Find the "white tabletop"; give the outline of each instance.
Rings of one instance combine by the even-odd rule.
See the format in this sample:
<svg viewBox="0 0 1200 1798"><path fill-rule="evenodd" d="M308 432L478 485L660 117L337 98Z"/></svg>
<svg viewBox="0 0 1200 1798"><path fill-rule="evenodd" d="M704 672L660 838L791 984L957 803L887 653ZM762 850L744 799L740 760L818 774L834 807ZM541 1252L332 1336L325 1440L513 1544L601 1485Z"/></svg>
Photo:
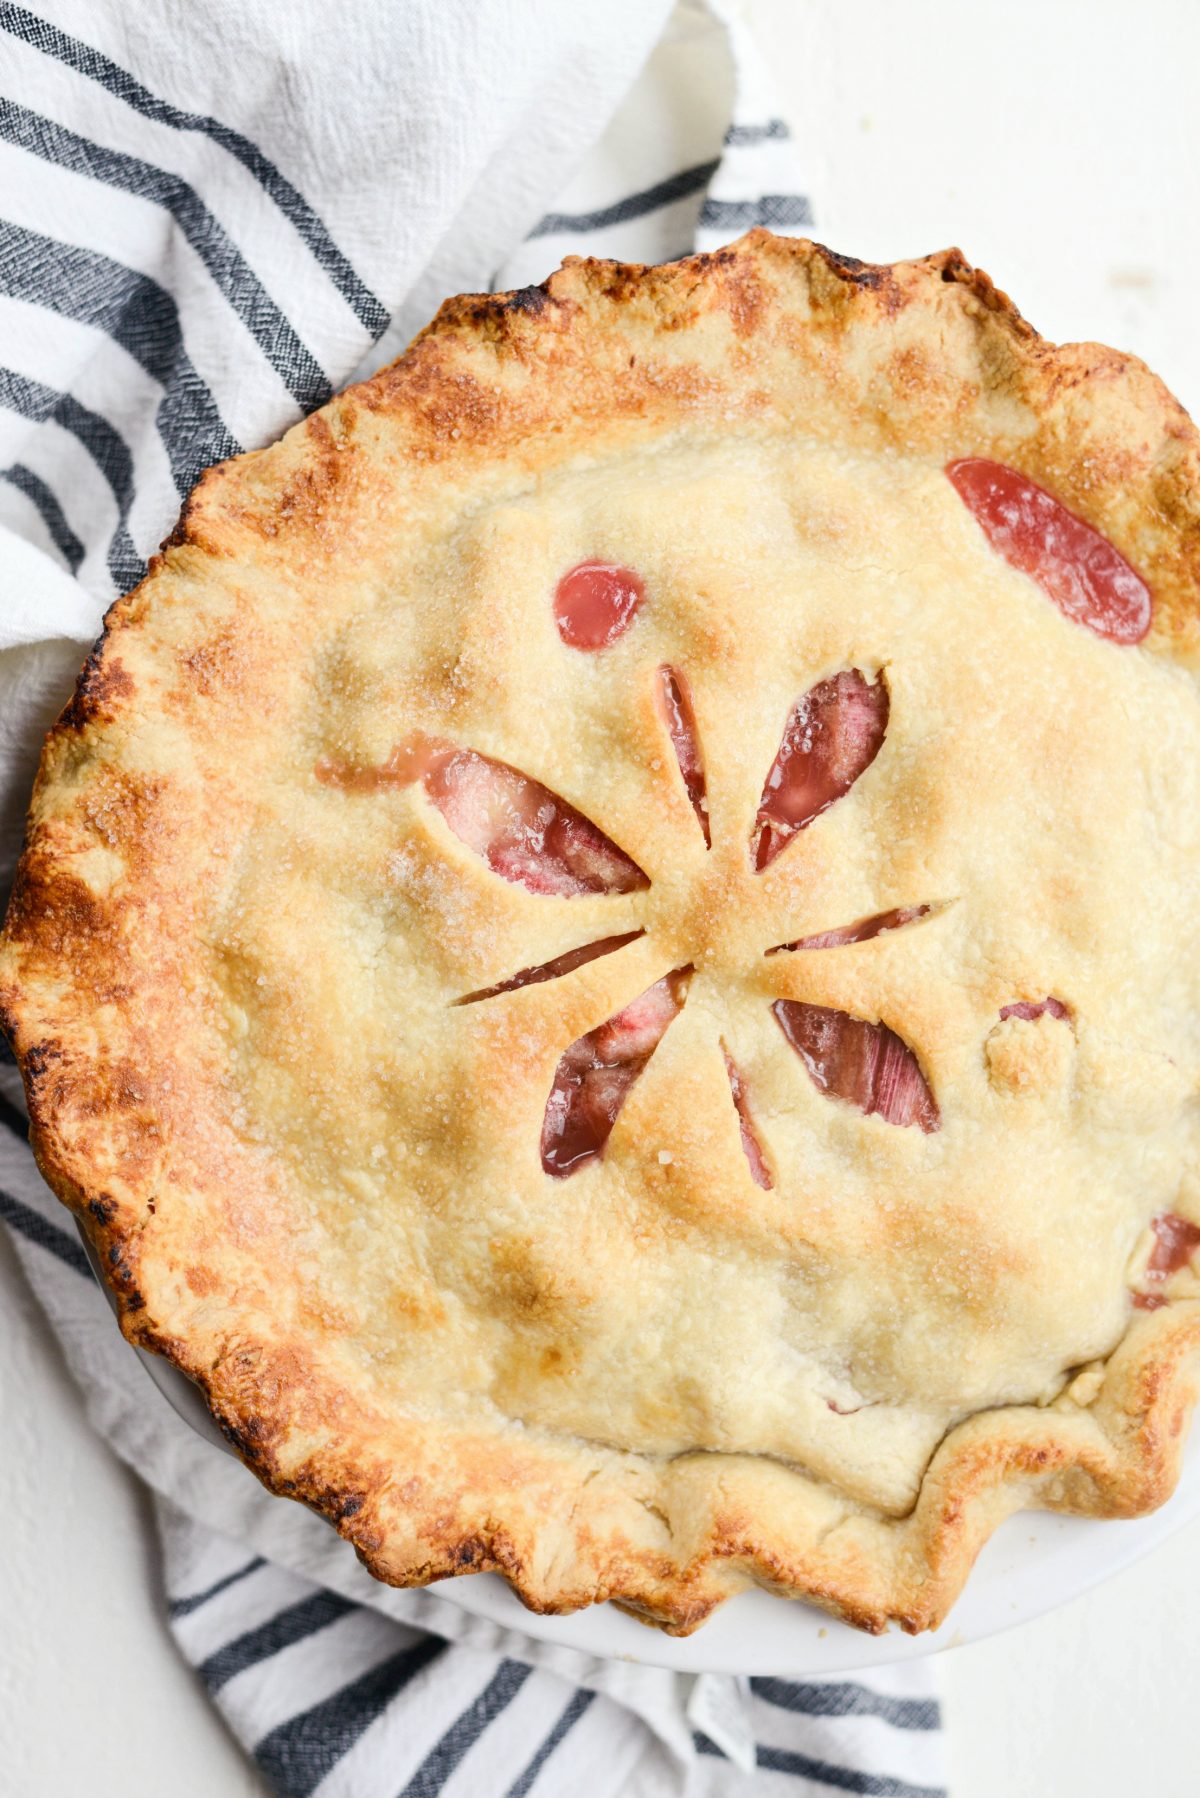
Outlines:
<svg viewBox="0 0 1200 1798"><path fill-rule="evenodd" d="M865 259L890 260L956 244L991 273L1047 336L1097 338L1140 353L1192 408L1200 407L1200 137L1193 91L1200 54L1200 9L1172 0L1010 0L1000 9L940 0L747 0L751 22L779 81L783 106L807 153L825 241ZM0 1241L0 1514L6 1539L0 1559L0 1786L23 1797L244 1798L263 1791L170 1643L162 1617L147 1511L137 1485L95 1438L6 1244ZM1144 1562L1061 1611L987 1642L942 1656L955 1798L1190 1797L1197 1787L1194 1685L1200 1586L1200 1525L1192 1525Z"/></svg>

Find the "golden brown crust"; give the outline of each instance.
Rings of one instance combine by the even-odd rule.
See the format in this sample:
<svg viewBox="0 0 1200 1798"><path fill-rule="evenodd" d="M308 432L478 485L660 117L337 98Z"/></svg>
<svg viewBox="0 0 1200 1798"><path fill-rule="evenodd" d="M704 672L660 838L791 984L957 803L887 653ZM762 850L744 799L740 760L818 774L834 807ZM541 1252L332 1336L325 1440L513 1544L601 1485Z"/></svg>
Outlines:
<svg viewBox="0 0 1200 1798"><path fill-rule="evenodd" d="M325 1278L297 1207L299 1146L256 1139L231 1073L231 1029L255 1028L255 944L212 935L228 928L235 862L256 827L255 794L273 782L273 732L310 730L311 664L296 646L327 639L326 604L352 617L375 602L345 571L377 566L388 534L445 534L460 517L612 444L630 456L696 433L796 429L821 448L929 461L983 453L1025 471L1104 532L1148 580L1156 605L1144 655L1187 676L1200 666L1200 443L1188 418L1140 362L1094 345L1050 346L957 250L883 269L759 231L724 251L656 269L571 261L541 288L451 300L403 358L262 450L208 471L142 585L116 605L43 754L28 835L0 949L0 1014L26 1079L37 1162L100 1252L130 1341L163 1354L198 1383L240 1454L267 1487L323 1512L379 1578L406 1586L483 1568L500 1572L532 1610L561 1613L607 1597L676 1634L691 1631L727 1596L752 1581L812 1601L866 1630L929 1628L942 1620L989 1531L1023 1505L1111 1517L1152 1509L1172 1492L1197 1381L1200 1305L1185 1286L1161 1310L1133 1312L1071 1383L937 1426L912 1502L885 1490L874 1500L763 1454L655 1448L669 1423L647 1422L649 1449L557 1428L545 1409L525 1425L434 1401L394 1409L348 1347L362 1327L352 1279ZM574 1265L543 1265L538 1244L511 1231L490 1250L489 1277L545 1355L570 1355ZM410 1279L392 1298L415 1341L436 1334L461 1296ZM518 1026L482 1026L471 1055L504 1059L518 1085L530 1050ZM1014 1032L986 1052L1014 1092L1047 1055ZM980 1244L990 1277L1007 1280L1016 1249ZM383 686L351 695L352 708L411 699ZM714 659L726 648L715 613L697 638ZM601 990L581 980L574 1003L585 1026ZM459 992L497 977L484 964L461 971ZM519 1395L534 1376L514 1361L507 1375ZM897 1219L890 1243L921 1226Z"/></svg>

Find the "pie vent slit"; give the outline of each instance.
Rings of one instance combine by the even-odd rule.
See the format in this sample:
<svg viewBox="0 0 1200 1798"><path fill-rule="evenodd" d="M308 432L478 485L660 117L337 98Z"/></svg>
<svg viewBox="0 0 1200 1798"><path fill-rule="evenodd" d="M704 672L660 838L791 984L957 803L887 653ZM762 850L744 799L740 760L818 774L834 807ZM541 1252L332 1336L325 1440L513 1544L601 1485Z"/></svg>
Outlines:
<svg viewBox="0 0 1200 1798"><path fill-rule="evenodd" d="M668 665L658 670L661 707L684 786L702 832L706 848L711 848L711 833L708 812L706 778L690 691L683 675Z"/></svg>
<svg viewBox="0 0 1200 1798"><path fill-rule="evenodd" d="M692 970L687 966L666 975L612 1017L571 1044L560 1059L545 1110L541 1138L541 1159L545 1172L561 1179L602 1154L622 1106L684 1003Z"/></svg>
<svg viewBox="0 0 1200 1798"><path fill-rule="evenodd" d="M795 836L850 789L878 755L887 726L889 697L881 676L870 684L859 669L851 669L819 683L795 702L786 722L780 747L764 784L757 817L753 854L755 868L763 871L784 851Z"/></svg>
<svg viewBox="0 0 1200 1798"><path fill-rule="evenodd" d="M396 746L385 762L376 767L360 767L321 759L315 767L319 781L357 793L418 782L453 834L501 877L542 896L571 897L588 894L633 892L649 884L639 866L574 806L516 768L475 751L432 740L418 739Z"/></svg>
<svg viewBox="0 0 1200 1798"><path fill-rule="evenodd" d="M610 954L643 936L645 930L638 929L625 933L606 937L565 952L545 963L529 967L494 985L468 993L453 1002L458 1005L471 1004L531 985L557 979L594 960Z"/></svg>

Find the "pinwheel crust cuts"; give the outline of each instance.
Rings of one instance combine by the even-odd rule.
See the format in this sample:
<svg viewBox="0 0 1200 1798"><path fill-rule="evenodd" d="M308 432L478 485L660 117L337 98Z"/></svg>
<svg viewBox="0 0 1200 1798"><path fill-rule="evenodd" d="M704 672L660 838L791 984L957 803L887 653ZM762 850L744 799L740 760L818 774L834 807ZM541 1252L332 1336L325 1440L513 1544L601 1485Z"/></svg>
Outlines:
<svg viewBox="0 0 1200 1798"><path fill-rule="evenodd" d="M118 602L45 749L0 956L0 1006L25 1078L39 1165L101 1252L128 1338L184 1370L262 1482L325 1513L378 1577L403 1586L493 1568L538 1612L609 1600L680 1634L750 1583L814 1602L867 1630L936 1625L993 1527L1020 1506L1128 1517L1170 1495L1197 1389L1200 1065L1200 466L1191 422L1142 364L1095 345L1050 346L958 252L876 268L758 231L722 252L655 269L574 260L536 289L452 300L402 358L261 450L209 470L144 583Z"/></svg>

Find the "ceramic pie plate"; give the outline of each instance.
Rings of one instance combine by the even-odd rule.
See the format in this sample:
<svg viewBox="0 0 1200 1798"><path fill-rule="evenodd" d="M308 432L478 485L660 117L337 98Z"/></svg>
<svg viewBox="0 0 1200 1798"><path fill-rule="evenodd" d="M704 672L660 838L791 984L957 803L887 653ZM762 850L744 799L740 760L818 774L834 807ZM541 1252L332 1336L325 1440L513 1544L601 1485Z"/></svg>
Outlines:
<svg viewBox="0 0 1200 1798"><path fill-rule="evenodd" d="M1170 1500L1151 1515L1097 1529L1092 1519L1024 1511L1005 1522L985 1545L965 1591L941 1627L913 1638L893 1628L880 1637L864 1634L811 1607L752 1590L730 1599L693 1637L676 1638L642 1624L609 1604L568 1616L540 1616L526 1610L500 1577L485 1572L439 1582L436 1593L475 1616L584 1653L686 1672L793 1675L830 1674L923 1657L980 1640L1040 1616L1076 1598L1134 1563L1200 1514L1200 1438L1192 1434L1178 1487ZM196 1388L162 1358L131 1348L150 1380L174 1411L215 1451L233 1455ZM114 1306L91 1243L79 1232L100 1286Z"/></svg>

